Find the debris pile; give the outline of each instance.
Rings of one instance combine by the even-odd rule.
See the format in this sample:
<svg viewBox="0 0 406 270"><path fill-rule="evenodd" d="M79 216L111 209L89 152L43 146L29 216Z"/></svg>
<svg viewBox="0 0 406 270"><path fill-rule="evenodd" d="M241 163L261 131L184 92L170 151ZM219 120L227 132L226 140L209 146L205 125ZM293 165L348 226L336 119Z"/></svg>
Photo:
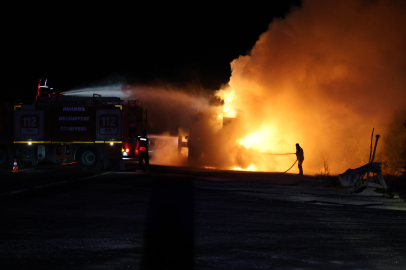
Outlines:
<svg viewBox="0 0 406 270"><path fill-rule="evenodd" d="M345 187L354 187L359 188L363 186L367 187L380 188L387 189L387 186L383 177L381 173L381 163L373 163L367 164L355 169L349 169L344 173L339 175L339 180L341 185ZM365 180L364 178L368 171L372 173L372 177L367 177Z"/></svg>
<svg viewBox="0 0 406 270"><path fill-rule="evenodd" d="M375 155L377 145L380 135L376 135L375 147L374 148L372 156L372 149L373 135L374 131L373 129L371 139L371 148L369 160L369 163L358 168L354 169L349 169L344 173L339 175L339 180L341 185L345 187L354 187L358 189L363 189L369 187L376 188L387 189L386 183L381 173L381 163L373 162ZM372 173L372 176L369 174Z"/></svg>

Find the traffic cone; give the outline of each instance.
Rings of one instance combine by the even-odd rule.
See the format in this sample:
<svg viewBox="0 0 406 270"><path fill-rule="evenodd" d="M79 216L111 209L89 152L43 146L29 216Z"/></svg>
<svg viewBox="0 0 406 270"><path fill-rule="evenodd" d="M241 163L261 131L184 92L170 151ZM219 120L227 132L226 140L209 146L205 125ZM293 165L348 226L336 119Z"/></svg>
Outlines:
<svg viewBox="0 0 406 270"><path fill-rule="evenodd" d="M12 172L18 172L18 169L17 160L15 159Z"/></svg>

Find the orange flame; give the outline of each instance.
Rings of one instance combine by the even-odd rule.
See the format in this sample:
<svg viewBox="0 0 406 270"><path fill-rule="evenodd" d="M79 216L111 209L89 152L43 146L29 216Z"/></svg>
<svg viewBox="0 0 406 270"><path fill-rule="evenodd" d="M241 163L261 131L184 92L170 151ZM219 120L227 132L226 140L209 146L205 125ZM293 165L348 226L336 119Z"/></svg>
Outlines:
<svg viewBox="0 0 406 270"><path fill-rule="evenodd" d="M373 127L381 133L388 133L388 125L396 113L404 111L405 90L406 80L402 71L406 63L406 54L403 49L406 44L406 20L402 13L406 11L406 4L394 1L377 1L367 4L362 1L334 1L308 0L303 2L302 8L294 10L284 19L273 20L266 33L262 34L249 55L239 57L231 63L232 73L228 86L218 91L216 95L225 101L224 106L220 112L221 118L231 117L236 119L213 134L220 143L216 145L214 156L222 156L215 162L222 163L226 168L239 169L284 171L292 165L296 156L274 156L269 153L295 153L295 144L299 143L304 148L305 158L304 164L305 173L319 173L325 171L326 162L332 173L341 173L350 168L358 167L368 162L370 133ZM385 160L385 155L377 155L378 160ZM395 146L389 151L399 153ZM222 150L228 155L219 155Z"/></svg>

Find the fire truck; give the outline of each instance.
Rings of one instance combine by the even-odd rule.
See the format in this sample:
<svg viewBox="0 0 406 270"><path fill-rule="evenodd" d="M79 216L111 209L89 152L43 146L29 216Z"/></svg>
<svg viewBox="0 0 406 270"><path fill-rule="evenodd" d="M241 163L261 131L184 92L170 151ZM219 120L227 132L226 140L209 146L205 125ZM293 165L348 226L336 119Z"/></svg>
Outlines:
<svg viewBox="0 0 406 270"><path fill-rule="evenodd" d="M0 145L0 158L2 153L6 158L0 159L4 162L12 162L15 158L20 163L29 163L35 164L40 161L47 160L57 163L66 163L77 161L80 167L87 170L96 170L110 167L114 165L123 165L123 160L138 159L138 153L136 149L137 137L147 129L147 110L143 109L138 101L129 99L126 103L118 97L103 97L95 94L91 97L57 96L53 95L37 97L35 102L19 102L14 105L14 136L12 149Z"/></svg>

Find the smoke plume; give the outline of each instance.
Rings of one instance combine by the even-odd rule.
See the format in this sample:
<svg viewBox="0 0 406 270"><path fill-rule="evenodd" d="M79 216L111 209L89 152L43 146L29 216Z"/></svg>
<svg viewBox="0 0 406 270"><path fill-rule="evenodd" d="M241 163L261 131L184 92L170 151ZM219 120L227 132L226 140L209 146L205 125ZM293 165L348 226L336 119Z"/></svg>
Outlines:
<svg viewBox="0 0 406 270"><path fill-rule="evenodd" d="M187 94L183 91L162 88L153 90L135 86L121 88L125 97L136 97L149 108L152 124L163 129L156 133L169 132L173 135L179 127L190 131L189 154L197 165L226 169L242 169L268 171L283 171L289 168L297 158L293 155L273 155L295 152L295 144L299 143L304 149L304 174L324 173L326 163L331 173L339 173L368 163L372 128L381 136L375 161L383 161L389 164L392 159L398 161L403 147L392 142L405 142L404 128L406 93L406 2L398 0L304 0L301 7L294 8L282 19L274 19L266 32L261 35L249 54L235 59L231 64L232 74L228 85L215 94L225 102L219 106L207 106L208 100L198 95ZM399 123L392 121L396 118L400 119Z"/></svg>
<svg viewBox="0 0 406 270"><path fill-rule="evenodd" d="M406 16L406 3L402 1L304 0L301 8L294 9L283 19L275 19L269 26L269 30L261 35L249 55L239 57L231 63L232 73L228 87L219 91L217 95L226 101L219 115L237 118L230 125L215 132L216 141L221 141L224 148L216 146L216 151L205 155L218 158L220 152L227 151L229 158L221 156L221 164L229 167L252 168L260 170L285 170L296 158L288 156L274 156L269 154L295 152L295 143L300 143L305 152L304 173L316 173L324 170L323 164L326 160L333 174L368 163L370 147L370 136L372 129L386 141L391 141L387 128L395 114L404 113L406 97ZM380 141L378 147L392 153L399 152L397 148L387 149Z"/></svg>

